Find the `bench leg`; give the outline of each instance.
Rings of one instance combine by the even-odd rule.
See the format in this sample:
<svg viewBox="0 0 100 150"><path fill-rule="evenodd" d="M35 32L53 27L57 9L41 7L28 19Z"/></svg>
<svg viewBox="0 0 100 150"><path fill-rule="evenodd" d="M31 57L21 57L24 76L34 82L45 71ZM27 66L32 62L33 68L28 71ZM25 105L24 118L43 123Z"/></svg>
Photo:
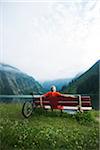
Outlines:
<svg viewBox="0 0 100 150"><path fill-rule="evenodd" d="M81 107L79 105L78 110L79 112L83 113L83 111Z"/></svg>
<svg viewBox="0 0 100 150"><path fill-rule="evenodd" d="M61 112L60 116L62 116L63 112L61 108Z"/></svg>
<svg viewBox="0 0 100 150"><path fill-rule="evenodd" d="M53 108L51 106L51 110L53 113Z"/></svg>
<svg viewBox="0 0 100 150"><path fill-rule="evenodd" d="M47 109L45 109L45 113L47 114Z"/></svg>

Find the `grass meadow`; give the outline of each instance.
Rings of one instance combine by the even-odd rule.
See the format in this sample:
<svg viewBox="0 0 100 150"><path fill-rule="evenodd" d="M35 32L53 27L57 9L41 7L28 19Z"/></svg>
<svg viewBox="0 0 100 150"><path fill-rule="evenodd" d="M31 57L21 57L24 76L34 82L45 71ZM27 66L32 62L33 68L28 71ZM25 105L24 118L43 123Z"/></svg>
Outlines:
<svg viewBox="0 0 100 150"><path fill-rule="evenodd" d="M99 120L98 122L99 112L97 111L93 111L81 113L73 114L73 115L65 113L63 113L61 117L60 112L61 111L53 111L55 112L48 111L47 114L44 110L40 109L36 109L33 113L32 116L27 119L23 117L22 113L21 112L22 108L22 104L5 104L1 103L0 106L0 150L99 150Z"/></svg>

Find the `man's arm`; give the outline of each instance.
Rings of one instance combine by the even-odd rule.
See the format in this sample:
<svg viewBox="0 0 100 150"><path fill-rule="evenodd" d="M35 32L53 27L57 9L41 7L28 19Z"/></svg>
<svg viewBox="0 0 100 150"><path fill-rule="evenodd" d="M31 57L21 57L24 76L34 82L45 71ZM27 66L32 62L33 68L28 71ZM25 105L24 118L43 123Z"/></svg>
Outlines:
<svg viewBox="0 0 100 150"><path fill-rule="evenodd" d="M61 96L68 97L76 98L76 96L75 95L67 94L61 94Z"/></svg>

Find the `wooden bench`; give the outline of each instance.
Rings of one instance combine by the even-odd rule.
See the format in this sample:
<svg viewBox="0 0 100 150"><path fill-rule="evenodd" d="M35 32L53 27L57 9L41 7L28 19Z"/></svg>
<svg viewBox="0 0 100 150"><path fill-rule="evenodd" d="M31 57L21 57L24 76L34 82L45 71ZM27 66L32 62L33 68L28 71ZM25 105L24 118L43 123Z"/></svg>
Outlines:
<svg viewBox="0 0 100 150"><path fill-rule="evenodd" d="M79 110L79 111L83 110L81 111L90 110L92 109L91 99L90 96L85 96L77 95L72 97L67 95L63 95L65 96L52 97L54 96L47 97L43 97L42 100L43 101L40 101L40 97L35 98L35 102L34 100L36 107L41 106L46 109L50 109L54 110L52 109L67 110Z"/></svg>

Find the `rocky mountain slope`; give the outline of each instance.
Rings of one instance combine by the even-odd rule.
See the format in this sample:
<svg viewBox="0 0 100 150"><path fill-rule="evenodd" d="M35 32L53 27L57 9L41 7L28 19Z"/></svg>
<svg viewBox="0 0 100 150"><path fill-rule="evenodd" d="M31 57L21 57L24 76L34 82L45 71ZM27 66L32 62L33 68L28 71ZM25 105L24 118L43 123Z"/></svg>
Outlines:
<svg viewBox="0 0 100 150"><path fill-rule="evenodd" d="M26 95L31 93L32 91L35 94L39 94L44 92L44 91L41 85L32 77L22 72L18 69L9 65L0 63L0 94L2 95L6 95L6 94L8 95L15 94L13 95L17 94L15 95L20 94L24 94Z"/></svg>

